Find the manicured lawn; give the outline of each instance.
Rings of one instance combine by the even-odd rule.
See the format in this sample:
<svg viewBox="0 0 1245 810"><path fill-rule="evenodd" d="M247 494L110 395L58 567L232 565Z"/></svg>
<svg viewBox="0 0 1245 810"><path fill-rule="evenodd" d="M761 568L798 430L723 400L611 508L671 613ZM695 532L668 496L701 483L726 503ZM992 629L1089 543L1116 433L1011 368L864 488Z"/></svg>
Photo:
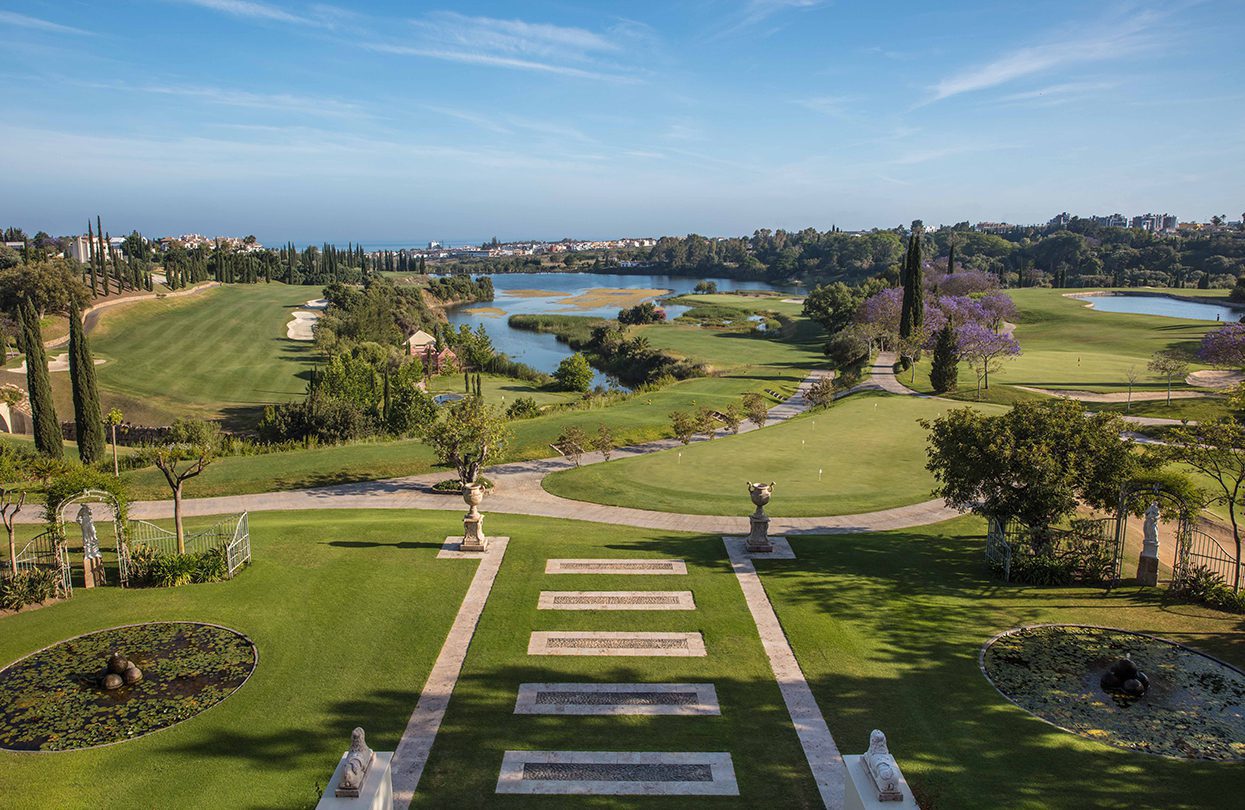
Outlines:
<svg viewBox="0 0 1245 810"><path fill-rule="evenodd" d="M77 807L114 803L110 796L141 807L312 807L357 724L366 728L372 747L391 751L398 740L477 564L433 559L442 540L459 519L454 513L393 513L333 511L252 515L251 523L254 564L231 582L189 586L172 590L104 588L79 592L67 602L0 618L0 666L54 642L89 631L143 621L192 620L219 623L249 635L259 648L259 668L241 690L208 712L146 738L96 750L50 754L0 754L0 808Z"/></svg>
<svg viewBox="0 0 1245 810"><path fill-rule="evenodd" d="M588 409L566 410L512 423L515 438L505 456L497 461L543 458L555 454L549 445L566 426L575 425L594 433L601 422L610 425L619 444L636 443L669 435L669 412L706 405L721 407L749 391L771 389L784 394L791 393L806 374L802 370L767 368L752 369L746 375L699 378L672 385L655 392L637 395L622 402ZM270 454L221 458L185 486L189 497L297 489L312 486L414 475L432 471L435 460L429 448L414 439L302 449ZM162 475L153 467L122 473L135 499L165 499L171 497ZM502 400L486 397L491 402L502 406Z"/></svg>
<svg viewBox="0 0 1245 810"><path fill-rule="evenodd" d="M809 369L827 364L822 349L824 342L824 332L818 324L807 319L799 319L796 324L795 334L789 341L764 336L751 331L732 328L689 326L676 323L650 325L636 328L632 331L646 338L653 347L666 350L675 355L706 363L715 369L738 370L745 367L762 365Z"/></svg>
<svg viewBox="0 0 1245 810"><path fill-rule="evenodd" d="M891 749L924 809L988 807L1072 810L1094 807L1191 809L1238 808L1245 777L1241 765L1177 760L1120 750L1064 732L1035 718L1003 699L977 669L980 647L996 633L1020 625L1046 622L1096 624L1153 634L1192 646L1245 668L1245 628L1240 617L1184 604L1163 604L1160 592L1124 586L1107 595L1100 589L1007 586L987 579L982 560L981 521L968 518L921 529L870 535L791 538L797 560L758 562L764 584L839 746L843 751L864 751L872 728L885 730Z"/></svg>
<svg viewBox="0 0 1245 810"><path fill-rule="evenodd" d="M836 402L827 409L753 433L698 442L684 448L556 473L544 480L545 489L563 497L614 505L680 513L742 515L752 510L745 486L745 481L774 481L777 485L768 513L779 516L815 516L867 512L929 500L933 479L925 469L925 431L915 420L936 418L957 405L941 401L890 395L857 394ZM986 404L991 413L1002 410Z"/></svg>
<svg viewBox="0 0 1245 810"><path fill-rule="evenodd" d="M792 808L820 807L819 797L720 538L658 533L596 524L561 523L555 533L537 537L515 528L519 523L498 515L498 525L512 538L414 804L429 808L506 807L759 807ZM507 749L730 752L741 792L739 797L604 797L496 796L494 792L503 753ZM714 683L721 705L721 716L564 716L514 715L517 688L524 682ZM527 656L529 633L540 630L701 632L708 652L704 658L653 657ZM543 590L692 590L696 611L537 611L538 594ZM544 575L545 559L561 557L607 558L675 558L687 561L687 576Z"/></svg>
<svg viewBox="0 0 1245 810"><path fill-rule="evenodd" d="M1215 327L1215 323L1156 316L1100 312L1084 306L1085 302L1064 296L1068 290L1025 289L1007 291L1021 312L1014 338L1020 343L1022 355L1005 363L1000 371L990 377L991 390L983 393L983 399L998 402L1009 396L1008 386L1097 391L1128 391L1127 372L1130 367L1136 370L1140 378L1133 391L1165 391L1167 382L1150 376L1145 367L1159 350L1176 349L1193 353L1204 333ZM966 363L960 366L958 398L975 398L976 376ZM914 389L928 391L929 352L918 364ZM1181 380L1173 389L1187 387ZM1192 363L1191 370L1206 367Z"/></svg>
<svg viewBox="0 0 1245 810"><path fill-rule="evenodd" d="M504 407L520 397L530 397L540 405L567 402L578 398L579 394L546 389L523 380L491 374L480 375L482 395L486 401ZM464 390L463 374L448 374L433 377L428 389L430 393L453 393L462 394Z"/></svg>
<svg viewBox="0 0 1245 810"><path fill-rule="evenodd" d="M794 317L802 314L803 304L787 302L782 299L792 297L784 294L770 295L740 295L720 294L689 294L677 297L672 303L691 305L706 304L735 308L748 312L767 311L780 312Z"/></svg>
<svg viewBox="0 0 1245 810"><path fill-rule="evenodd" d="M105 409L117 404L137 424L165 424L177 415L194 414L241 421L254 419L263 404L295 399L305 394L306 376L314 361L313 344L287 339L286 326L292 311L321 293L318 288L275 284L225 286L185 298L138 302L102 316L90 339L96 357L108 361L97 369Z"/></svg>

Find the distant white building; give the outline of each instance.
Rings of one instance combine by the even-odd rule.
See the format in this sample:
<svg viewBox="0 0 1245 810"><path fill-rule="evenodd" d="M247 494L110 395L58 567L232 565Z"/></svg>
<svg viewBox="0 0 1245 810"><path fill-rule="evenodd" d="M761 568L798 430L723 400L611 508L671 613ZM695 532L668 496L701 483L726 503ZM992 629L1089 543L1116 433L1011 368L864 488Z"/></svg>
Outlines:
<svg viewBox="0 0 1245 810"><path fill-rule="evenodd" d="M93 252L91 243L86 235L73 237L70 241L66 252L66 256L84 264L88 262Z"/></svg>

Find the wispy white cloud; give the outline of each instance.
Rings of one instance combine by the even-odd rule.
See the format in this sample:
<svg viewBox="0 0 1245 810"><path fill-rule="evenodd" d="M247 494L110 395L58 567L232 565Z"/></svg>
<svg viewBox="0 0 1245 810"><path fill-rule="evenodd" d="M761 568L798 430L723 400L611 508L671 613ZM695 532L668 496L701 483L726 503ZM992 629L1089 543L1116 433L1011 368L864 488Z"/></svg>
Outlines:
<svg viewBox="0 0 1245 810"><path fill-rule="evenodd" d="M138 91L155 94L180 97L225 106L302 113L329 116L359 116L363 114L358 105L337 99L286 93L262 93L204 86L144 85L128 88Z"/></svg>
<svg viewBox="0 0 1245 810"><path fill-rule="evenodd" d="M91 32L81 29L56 23L42 19L13 12L0 10L0 25L9 25L54 33L82 35L91 35Z"/></svg>
<svg viewBox="0 0 1245 810"><path fill-rule="evenodd" d="M363 47L379 52L515 70L618 83L633 83L639 80L634 71L626 70L606 60L625 53L629 42L648 44L652 31L644 26L625 20L619 21L605 34L583 28L520 20L465 15L441 10L410 21L414 37L398 42L373 39L363 43Z"/></svg>
<svg viewBox="0 0 1245 810"><path fill-rule="evenodd" d="M713 37L719 39L737 34L766 22L777 15L790 10L805 10L815 8L826 4L827 0L746 0L739 9L724 18L722 27Z"/></svg>
<svg viewBox="0 0 1245 810"><path fill-rule="evenodd" d="M1032 102L1050 105L1095 96L1103 92L1117 88L1120 83L1109 81L1080 81L1054 84L1031 90L1002 95L997 101L1004 103L1025 103Z"/></svg>
<svg viewBox="0 0 1245 810"><path fill-rule="evenodd" d="M184 3L239 17L264 20L302 24L312 24L312 19L294 14L274 5L248 0L180 0Z"/></svg>
<svg viewBox="0 0 1245 810"><path fill-rule="evenodd" d="M576 78L628 83L638 81L635 77L607 73L571 66L477 52L449 50L380 43L366 43L363 47L377 52L421 57L446 61L560 75Z"/></svg>
<svg viewBox="0 0 1245 810"><path fill-rule="evenodd" d="M529 22L517 19L504 19L465 15L454 12L435 12L411 22L415 29L427 41L494 54L509 54L521 57L538 58L566 58L583 59L594 53L620 51L620 44L598 33L581 28Z"/></svg>
<svg viewBox="0 0 1245 810"><path fill-rule="evenodd" d="M794 103L811 111L834 117L855 117L852 106L857 100L853 98L846 96L816 96L796 99Z"/></svg>
<svg viewBox="0 0 1245 810"><path fill-rule="evenodd" d="M994 88L1024 78L1076 65L1114 60L1137 54L1157 46L1161 40L1154 28L1165 16L1151 12L1142 12L1123 19L1112 19L1100 25L1090 33L1056 38L1041 44L1018 48L987 63L966 69L945 78L932 87L932 95L925 104L963 94Z"/></svg>

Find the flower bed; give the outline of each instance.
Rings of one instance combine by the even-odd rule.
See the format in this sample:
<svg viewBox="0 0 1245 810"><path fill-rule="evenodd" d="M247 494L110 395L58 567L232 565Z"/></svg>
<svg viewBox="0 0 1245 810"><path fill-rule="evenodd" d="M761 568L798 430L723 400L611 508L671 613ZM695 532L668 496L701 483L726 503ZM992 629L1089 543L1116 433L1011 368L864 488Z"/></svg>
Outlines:
<svg viewBox="0 0 1245 810"><path fill-rule="evenodd" d="M1008 700L1046 721L1075 734L1126 749L1174 757L1215 760L1245 760L1245 673L1192 649L1159 638L1114 629L1073 625L1043 625L1013 629L991 640L982 650L980 662L984 674ZM1140 697L1133 698L1104 690L1099 682L1111 664L1128 655L1149 678L1149 690Z"/></svg>
<svg viewBox="0 0 1245 810"><path fill-rule="evenodd" d="M60 751L88 748L132 739L177 724L219 703L243 685L257 665L257 651L250 640L236 631L214 625L185 622L159 622L119 627L78 636L47 647L0 670L0 749L30 751ZM113 690L101 689L99 680L113 651L124 653L143 673L142 681Z"/></svg>

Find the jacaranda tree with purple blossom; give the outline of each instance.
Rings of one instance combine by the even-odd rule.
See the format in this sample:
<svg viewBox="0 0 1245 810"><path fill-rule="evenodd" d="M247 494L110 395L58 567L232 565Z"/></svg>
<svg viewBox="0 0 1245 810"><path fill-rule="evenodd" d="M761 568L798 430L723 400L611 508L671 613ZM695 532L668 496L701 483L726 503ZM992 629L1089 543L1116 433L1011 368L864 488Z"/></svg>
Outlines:
<svg viewBox="0 0 1245 810"><path fill-rule="evenodd" d="M1245 366L1245 323L1229 323L1206 334L1203 338L1198 353L1198 358L1207 363L1222 368L1240 368Z"/></svg>
<svg viewBox="0 0 1245 810"><path fill-rule="evenodd" d="M1022 353L1019 344L1009 335L997 333L981 323L967 323L955 330L959 356L967 362L977 375L977 397L979 400L984 382L985 389L989 387L988 377L991 371L995 371L1006 361Z"/></svg>

